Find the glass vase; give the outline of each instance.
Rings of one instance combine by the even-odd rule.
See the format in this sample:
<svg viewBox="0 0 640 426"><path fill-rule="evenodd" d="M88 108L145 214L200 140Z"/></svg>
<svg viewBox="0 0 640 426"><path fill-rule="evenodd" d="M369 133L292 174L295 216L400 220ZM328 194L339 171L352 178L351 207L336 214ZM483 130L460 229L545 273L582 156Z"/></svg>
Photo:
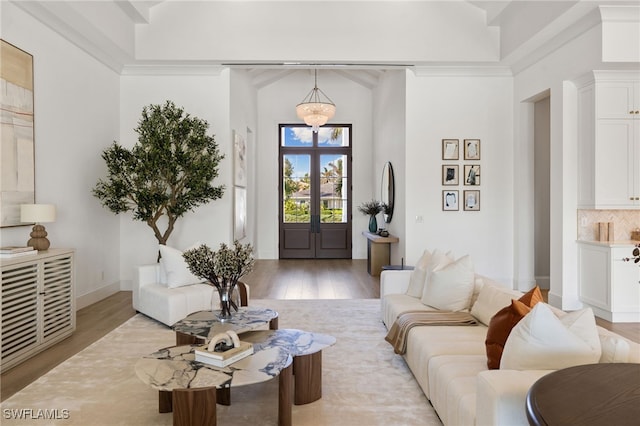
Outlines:
<svg viewBox="0 0 640 426"><path fill-rule="evenodd" d="M240 295L236 283L225 283L216 288L216 291L212 291L212 300L211 302L212 310L216 315L218 319L222 322L230 320L232 318L233 312L237 311L240 304Z"/></svg>
<svg viewBox="0 0 640 426"><path fill-rule="evenodd" d="M370 233L376 233L378 229L377 224L377 220L375 215L371 215L369 221L369 228L368 228Z"/></svg>

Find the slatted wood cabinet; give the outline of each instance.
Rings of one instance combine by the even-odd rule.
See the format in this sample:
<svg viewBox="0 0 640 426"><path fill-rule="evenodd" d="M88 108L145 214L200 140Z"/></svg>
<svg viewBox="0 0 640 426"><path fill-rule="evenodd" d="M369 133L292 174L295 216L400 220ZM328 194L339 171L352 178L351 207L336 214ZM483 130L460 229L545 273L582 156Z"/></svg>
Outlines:
<svg viewBox="0 0 640 426"><path fill-rule="evenodd" d="M5 371L48 347L69 336L75 329L76 323L74 289L74 251L70 249L50 249L34 255L3 259L1 265L1 357L0 370Z"/></svg>

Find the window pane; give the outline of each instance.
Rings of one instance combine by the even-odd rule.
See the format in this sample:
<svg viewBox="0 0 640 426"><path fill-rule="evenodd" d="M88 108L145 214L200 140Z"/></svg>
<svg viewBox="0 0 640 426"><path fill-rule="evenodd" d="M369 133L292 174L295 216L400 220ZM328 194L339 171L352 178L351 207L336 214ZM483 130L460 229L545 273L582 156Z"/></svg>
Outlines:
<svg viewBox="0 0 640 426"><path fill-rule="evenodd" d="M313 146L313 133L310 127L302 126L299 127L295 126L282 126L281 129L281 146L290 147L309 147Z"/></svg>
<svg viewBox="0 0 640 426"><path fill-rule="evenodd" d="M318 147L349 147L349 127L321 127L318 132Z"/></svg>
<svg viewBox="0 0 640 426"><path fill-rule="evenodd" d="M283 201L284 223L310 223L310 155L283 155Z"/></svg>
<svg viewBox="0 0 640 426"><path fill-rule="evenodd" d="M331 154L333 155L320 155L320 190L321 222L328 223L347 223L347 209L346 190L345 185L347 184L346 167L346 155Z"/></svg>

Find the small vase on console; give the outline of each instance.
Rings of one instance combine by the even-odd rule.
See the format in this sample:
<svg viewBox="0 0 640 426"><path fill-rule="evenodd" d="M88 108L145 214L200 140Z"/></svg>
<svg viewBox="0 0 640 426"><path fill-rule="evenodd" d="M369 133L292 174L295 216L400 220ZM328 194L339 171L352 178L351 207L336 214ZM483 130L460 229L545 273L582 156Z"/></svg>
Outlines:
<svg viewBox="0 0 640 426"><path fill-rule="evenodd" d="M378 230L377 220L376 217L382 210L382 205L379 201L375 200L370 200L372 201L365 202L358 206L358 210L362 213L369 216L369 220L368 231L375 234Z"/></svg>
<svg viewBox="0 0 640 426"><path fill-rule="evenodd" d="M374 233L376 233L378 229L377 224L377 220L375 215L371 215L369 220L369 224L368 228L369 232Z"/></svg>

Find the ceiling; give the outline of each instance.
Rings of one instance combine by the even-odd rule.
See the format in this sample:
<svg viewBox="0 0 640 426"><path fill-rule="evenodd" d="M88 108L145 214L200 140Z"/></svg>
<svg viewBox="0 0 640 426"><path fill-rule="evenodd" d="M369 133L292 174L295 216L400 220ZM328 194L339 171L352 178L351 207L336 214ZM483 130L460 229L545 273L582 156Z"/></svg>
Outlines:
<svg viewBox="0 0 640 426"><path fill-rule="evenodd" d="M355 0L348 2L326 0L321 3L313 0L200 0L196 2L181 0L150 0L46 1L11 1L16 5L118 73L135 72L140 69L164 67L167 71L173 67L217 67L228 66L247 69L257 87L267 85L300 68L329 68L368 87L375 86L380 74L386 70L415 66L444 67L477 65L510 68L527 66L527 62L571 38L575 32L599 22L598 4L637 4L637 1L569 1L549 0L513 1L455 0L445 1L395 0L377 1ZM236 9L246 11L242 18L250 23L250 11L261 11L261 7L280 8L280 15L296 7L301 13L307 10L316 12L333 7L358 7L364 12L346 18L354 21L372 19L367 13L375 13L384 4L398 11L413 3L426 3L431 10L449 7L462 21L449 23L459 34L461 25L475 26L475 33L469 32L469 51L463 52L465 43L454 46L452 41L451 51L461 49L461 56L446 55L448 46L433 46L419 57L406 59L377 57L368 62L366 57L353 61L345 60L346 55L327 56L318 61L314 61L303 55L292 60L269 60L267 54L244 58L230 54L216 56L216 45L212 44L207 32L197 33L187 24L178 29L172 23L173 16L161 16L165 10L185 10L191 6L195 14L207 3L216 3L216 11L228 12L228 16L216 16L218 25L226 19L234 19ZM168 57L154 52L165 52L161 36L166 33L169 40L188 34L188 44L203 42L196 55L181 57L180 51ZM480 60L462 61L458 58L478 48L471 44L478 34L486 39L487 51L497 53L479 56ZM282 41L269 41L267 32L263 29L256 37L265 40L264 49L280 47ZM399 48L407 43L406 37L424 33L425 29L416 28L394 44ZM393 32L393 22L388 22L390 30L384 37L392 38L403 31L401 21ZM349 24L331 32L344 31L343 40L359 37L357 33L348 34ZM437 23L437 17L424 16L426 25ZM318 41L331 36L318 33ZM257 25L253 24L244 26L246 32ZM187 18L198 23L198 15ZM201 31L213 31L204 24ZM416 43L416 52L423 46ZM386 38L380 38L376 43L384 42ZM456 37L453 32L448 37Z"/></svg>

